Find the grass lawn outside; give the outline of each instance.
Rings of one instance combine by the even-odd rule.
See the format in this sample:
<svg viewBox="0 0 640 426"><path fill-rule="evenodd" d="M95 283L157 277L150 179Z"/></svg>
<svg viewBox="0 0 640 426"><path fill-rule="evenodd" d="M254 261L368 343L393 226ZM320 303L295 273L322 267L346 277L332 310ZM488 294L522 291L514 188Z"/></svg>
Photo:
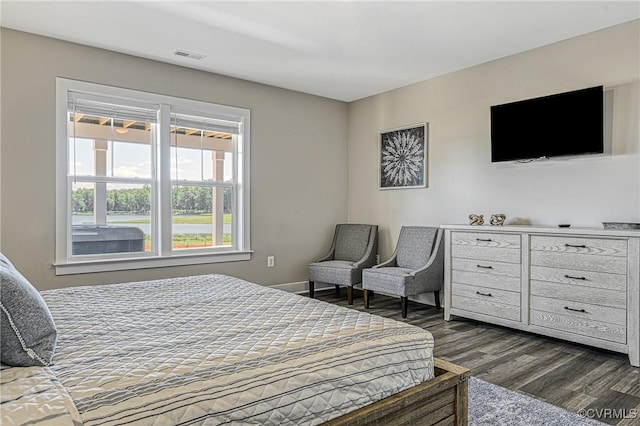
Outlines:
<svg viewBox="0 0 640 426"><path fill-rule="evenodd" d="M208 234L175 234L173 237L173 249L200 248L209 247L213 247L213 242L212 235ZM223 245L226 246L231 245L231 234L225 233L223 236ZM145 251L151 251L151 240L149 235L145 235Z"/></svg>

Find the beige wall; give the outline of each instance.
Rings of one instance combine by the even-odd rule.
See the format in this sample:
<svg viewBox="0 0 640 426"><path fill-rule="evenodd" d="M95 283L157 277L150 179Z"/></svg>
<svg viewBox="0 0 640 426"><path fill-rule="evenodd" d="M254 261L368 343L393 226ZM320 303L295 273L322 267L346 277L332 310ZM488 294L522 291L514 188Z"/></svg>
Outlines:
<svg viewBox="0 0 640 426"><path fill-rule="evenodd" d="M0 170L1 218L0 231L2 250L40 290L70 285L107 283L209 273L225 273L267 285L306 280L306 264L324 253L329 246L334 224L346 220L346 162L347 106L341 102L272 87L6 29L2 29L1 64L1 159ZM251 247L255 251L251 261L70 276L55 276L52 264L54 259L55 171L55 80L57 76L246 108L251 110L252 143L251 152ZM266 268L266 255L276 255L276 268Z"/></svg>
<svg viewBox="0 0 640 426"><path fill-rule="evenodd" d="M70 285L127 281L216 272L234 275L267 285L306 280L306 264L328 248L333 224L345 220L380 224L381 258L389 257L401 225L418 224L466 223L468 213L505 213L509 218L520 217L545 226L567 221L575 226L599 226L602 220L640 221L640 155L639 128L640 24L636 21L408 86L348 104L267 86L5 29L1 36L1 88L0 234L1 248L40 290ZM54 116L55 80L57 76L248 108L252 111L252 261L242 262L56 277L51 266L54 254L55 126ZM490 105L602 84L613 101L607 113L611 123L611 155L519 164L490 163ZM378 191L377 186L377 157L378 131L421 122L429 122L429 187L425 189ZM276 255L276 268L266 268L266 255Z"/></svg>
<svg viewBox="0 0 640 426"><path fill-rule="evenodd" d="M348 109L348 173L349 221L375 223L381 226L380 254L383 259L390 255L401 225L438 225L446 223L466 223L469 213L483 214L487 220L491 213L505 213L509 219L514 217L527 218L534 224L554 226L564 222L579 226L601 226L602 221L640 221L639 115L640 39L639 20L425 81L351 103ZM490 163L490 106L497 104L604 84L607 97L613 96L613 108L606 111L612 122L612 154L603 156L553 160L523 164ZM422 122L429 122L428 189L378 191L378 131Z"/></svg>

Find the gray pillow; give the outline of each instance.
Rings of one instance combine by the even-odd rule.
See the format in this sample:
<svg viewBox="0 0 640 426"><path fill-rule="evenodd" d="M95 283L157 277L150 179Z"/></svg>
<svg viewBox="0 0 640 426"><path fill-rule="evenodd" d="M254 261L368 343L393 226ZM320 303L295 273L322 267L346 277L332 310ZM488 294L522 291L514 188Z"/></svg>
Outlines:
<svg viewBox="0 0 640 426"><path fill-rule="evenodd" d="M57 333L53 319L45 302L39 293L20 272L15 269L8 260L0 260L0 361L4 364L15 366L46 366L50 364L53 357L57 338Z"/></svg>
<svg viewBox="0 0 640 426"><path fill-rule="evenodd" d="M7 257L1 253L0 254L0 267L6 267L14 269L16 268L14 266Z"/></svg>

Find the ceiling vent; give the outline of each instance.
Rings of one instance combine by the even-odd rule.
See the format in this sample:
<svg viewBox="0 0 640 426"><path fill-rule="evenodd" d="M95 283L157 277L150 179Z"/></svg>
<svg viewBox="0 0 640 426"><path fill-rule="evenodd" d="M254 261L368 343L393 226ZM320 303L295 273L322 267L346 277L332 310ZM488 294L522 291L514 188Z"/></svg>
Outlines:
<svg viewBox="0 0 640 426"><path fill-rule="evenodd" d="M206 55L190 52L184 50L178 49L174 52L175 55L187 58L198 60L202 60L206 58Z"/></svg>

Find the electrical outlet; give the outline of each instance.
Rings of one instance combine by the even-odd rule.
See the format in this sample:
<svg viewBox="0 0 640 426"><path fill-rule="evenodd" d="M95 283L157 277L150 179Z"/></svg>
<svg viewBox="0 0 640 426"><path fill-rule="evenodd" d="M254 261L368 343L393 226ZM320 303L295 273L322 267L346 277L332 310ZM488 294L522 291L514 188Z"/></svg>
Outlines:
<svg viewBox="0 0 640 426"><path fill-rule="evenodd" d="M378 253L376 256L376 264L379 264L380 262L380 256Z"/></svg>
<svg viewBox="0 0 640 426"><path fill-rule="evenodd" d="M267 267L274 267L275 265L275 256L267 256Z"/></svg>

